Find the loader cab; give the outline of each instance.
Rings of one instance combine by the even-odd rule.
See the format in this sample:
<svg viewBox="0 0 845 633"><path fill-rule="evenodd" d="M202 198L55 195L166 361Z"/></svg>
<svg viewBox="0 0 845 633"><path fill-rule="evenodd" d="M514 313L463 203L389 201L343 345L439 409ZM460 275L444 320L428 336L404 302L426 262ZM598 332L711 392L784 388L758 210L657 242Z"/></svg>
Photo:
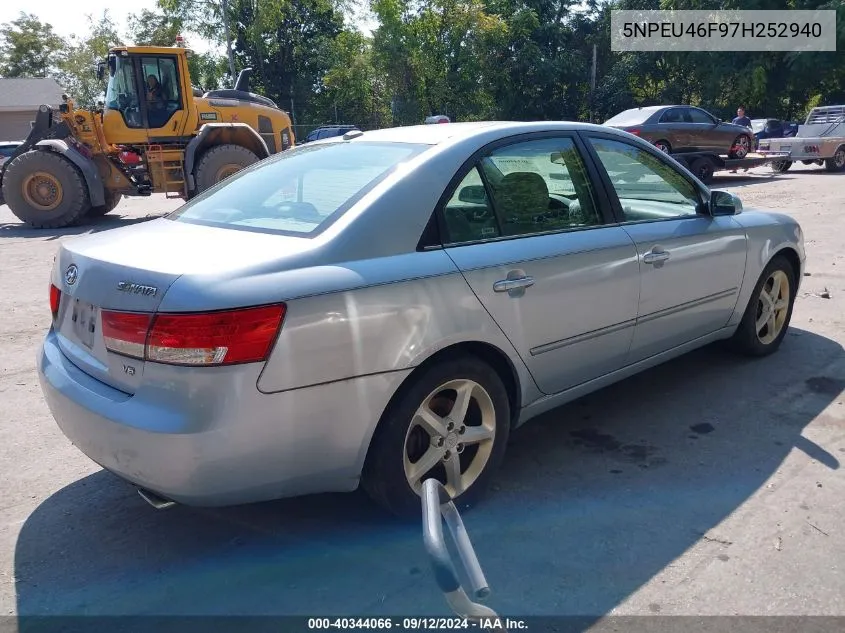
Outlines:
<svg viewBox="0 0 845 633"><path fill-rule="evenodd" d="M186 134L193 132L190 122L196 119L185 50L151 47L124 48L110 51L104 70L108 77L103 116L103 126L106 137L113 144L154 143L177 143Z"/></svg>

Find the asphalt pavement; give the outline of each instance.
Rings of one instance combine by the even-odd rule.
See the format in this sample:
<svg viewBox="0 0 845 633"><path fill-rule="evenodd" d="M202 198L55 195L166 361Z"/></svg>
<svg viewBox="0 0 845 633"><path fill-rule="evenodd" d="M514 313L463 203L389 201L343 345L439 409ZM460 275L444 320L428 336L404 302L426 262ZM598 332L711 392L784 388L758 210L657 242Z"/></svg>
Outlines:
<svg viewBox="0 0 845 633"><path fill-rule="evenodd" d="M787 337L777 355L757 361L737 358L713 347L700 350L544 415L515 432L502 471L488 499L464 517L493 591L486 603L507 615L584 615L588 621L603 615L845 615L845 394L845 230L845 175L800 166L774 179L767 168L717 179L713 187L736 191L747 205L788 211L803 224L809 261ZM41 396L35 371L36 349L49 324L48 275L59 240L141 221L172 209L178 203L157 197L127 200L95 225L44 232L22 228L6 207L0 207L0 483L0 615L221 615L225 614L372 615L449 614L424 557L420 529L388 519L360 493L316 496L236 508L152 510L131 488L86 459L59 432Z"/></svg>

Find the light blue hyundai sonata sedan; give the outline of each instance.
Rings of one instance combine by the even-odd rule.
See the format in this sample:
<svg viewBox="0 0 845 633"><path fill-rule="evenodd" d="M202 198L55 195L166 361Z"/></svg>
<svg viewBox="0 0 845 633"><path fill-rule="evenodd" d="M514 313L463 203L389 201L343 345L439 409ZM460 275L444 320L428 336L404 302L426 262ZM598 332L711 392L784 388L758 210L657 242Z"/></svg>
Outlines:
<svg viewBox="0 0 845 633"><path fill-rule="evenodd" d="M220 506L328 491L351 491L359 486L395 514L418 516L421 481L437 477L463 508L476 501L501 464L511 430L542 412L698 347L723 339L740 352L761 357L778 350L786 332L805 261L802 230L789 216L747 209L730 193L709 190L669 156L630 134L601 126L558 122L482 122L353 132L276 155L236 174L161 219L62 242L52 272L50 299L53 321L37 360L44 395L61 430L82 452L104 468L131 483L154 505Z"/></svg>

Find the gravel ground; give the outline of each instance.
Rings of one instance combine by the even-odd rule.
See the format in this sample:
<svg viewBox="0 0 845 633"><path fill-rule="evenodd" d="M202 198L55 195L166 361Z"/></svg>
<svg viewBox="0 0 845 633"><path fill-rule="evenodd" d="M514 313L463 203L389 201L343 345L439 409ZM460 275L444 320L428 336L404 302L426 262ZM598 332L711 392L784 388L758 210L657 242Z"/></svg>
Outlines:
<svg viewBox="0 0 845 633"><path fill-rule="evenodd" d="M776 356L751 363L706 348L554 411L516 432L503 471L488 501L465 518L494 593L487 603L506 614L580 615L845 615L845 484L840 465L845 458L845 327L845 234L842 230L845 176L800 166L774 180L767 169L720 178L713 186L739 193L747 207L757 206L789 211L805 229L809 262L787 339ZM48 326L47 279L57 241L79 233L125 225L173 208L176 203L155 198L124 200L115 212L91 227L51 232L23 230L5 206L0 208L0 299L6 315L0 324L0 463L3 491L0 500L0 614L447 614L423 555L419 530L388 521L360 494L319 496L222 510L176 509L154 512L127 485L106 474L71 446L58 430L41 396L33 364L39 341Z"/></svg>

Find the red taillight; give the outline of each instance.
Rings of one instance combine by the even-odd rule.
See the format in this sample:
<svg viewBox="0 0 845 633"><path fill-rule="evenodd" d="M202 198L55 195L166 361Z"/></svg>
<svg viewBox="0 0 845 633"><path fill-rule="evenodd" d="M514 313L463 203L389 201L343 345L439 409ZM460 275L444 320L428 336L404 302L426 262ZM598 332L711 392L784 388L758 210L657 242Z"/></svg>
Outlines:
<svg viewBox="0 0 845 633"><path fill-rule="evenodd" d="M52 316L55 320L58 314L61 296L61 291L55 285L51 284L50 286L49 293L50 308L51 310Z"/></svg>
<svg viewBox="0 0 845 633"><path fill-rule="evenodd" d="M106 348L113 352L140 359L144 359L146 342L150 324L152 320L152 315L148 313L126 313L102 310L101 314L103 339Z"/></svg>
<svg viewBox="0 0 845 633"><path fill-rule="evenodd" d="M200 366L220 365L264 361L268 355L285 315L285 304L208 313L170 314L143 314L102 311L103 333L106 347L114 352L159 363Z"/></svg>
<svg viewBox="0 0 845 633"><path fill-rule="evenodd" d="M626 130L627 132L637 136L640 136L641 131L639 130L641 129L634 128L630 128Z"/></svg>

